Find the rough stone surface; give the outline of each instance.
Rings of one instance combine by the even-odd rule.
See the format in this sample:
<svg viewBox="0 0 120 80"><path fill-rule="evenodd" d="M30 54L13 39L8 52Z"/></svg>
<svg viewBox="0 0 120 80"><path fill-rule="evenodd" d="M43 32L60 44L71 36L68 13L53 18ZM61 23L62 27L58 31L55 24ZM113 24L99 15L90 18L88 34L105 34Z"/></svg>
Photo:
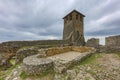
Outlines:
<svg viewBox="0 0 120 80"><path fill-rule="evenodd" d="M24 71L29 75L40 75L47 72L51 72L53 69L53 64L52 60L45 58L38 58L36 57L40 55L36 55L28 57L23 60L24 66Z"/></svg>
<svg viewBox="0 0 120 80"><path fill-rule="evenodd" d="M100 53L107 52L106 46L104 45L99 45L99 51Z"/></svg>
<svg viewBox="0 0 120 80"><path fill-rule="evenodd" d="M4 42L0 44L0 52L14 53L16 53L18 49L19 49L25 46L34 46L39 45L43 45L45 46L39 46L42 48L47 47L45 45L56 45L61 46L59 45L69 44L69 41L65 40L40 40L36 41L14 41Z"/></svg>
<svg viewBox="0 0 120 80"><path fill-rule="evenodd" d="M40 40L36 41L12 41L0 43L0 54L3 53L5 53L2 55L7 56L7 59L5 56L5 60L3 61L5 65L3 66L6 67L8 66L5 66L14 55L15 57L17 52L17 56L16 59L17 57L17 62L18 62L22 61L23 58L30 55L35 54L36 54L36 50L34 50L26 48L26 49L25 51L23 47L37 46L39 49L42 48L47 48L51 47L60 46L69 45L69 41L65 40ZM0 60L0 64L3 64L1 58ZM22 51L21 49L22 47Z"/></svg>
<svg viewBox="0 0 120 80"><path fill-rule="evenodd" d="M112 36L108 37L105 38L105 45L100 45L99 43L99 39L93 38L89 39L86 43L86 46L97 48L95 49L99 52L120 52L120 35L116 36Z"/></svg>
<svg viewBox="0 0 120 80"><path fill-rule="evenodd" d="M117 47L118 46L119 48L120 44L120 35L116 36L114 36L106 37L106 44L104 45L109 46L116 46Z"/></svg>
<svg viewBox="0 0 120 80"><path fill-rule="evenodd" d="M74 45L84 45L85 42L84 37L84 17L86 17L82 15L82 14L75 10L74 10L62 19L64 19L64 25L63 36L63 40L67 40L72 41L70 42Z"/></svg>
<svg viewBox="0 0 120 80"><path fill-rule="evenodd" d="M120 35L116 36L114 36L106 37L105 40L106 43L105 44L107 53L108 52L120 52Z"/></svg>
<svg viewBox="0 0 120 80"><path fill-rule="evenodd" d="M92 38L88 40L86 44L86 46L91 47L98 48L99 46L99 39L93 38Z"/></svg>
<svg viewBox="0 0 120 80"><path fill-rule="evenodd" d="M84 53L83 53L71 51L72 52L68 52L61 54L49 57L52 61L53 59L54 67L54 71L57 73L64 73L68 68L81 62L85 59L91 55L91 52L86 53L88 52Z"/></svg>
<svg viewBox="0 0 120 80"><path fill-rule="evenodd" d="M70 51L84 52L86 52L92 49L88 47L82 47L72 46L74 47L70 46L66 46L68 47L55 47L49 48L41 49L37 47L29 47L25 48L27 47L19 49L16 54L16 63L22 62L25 57L30 56L36 54L41 54L37 57L41 58L46 56L50 56L62 53Z"/></svg>
<svg viewBox="0 0 120 80"><path fill-rule="evenodd" d="M12 63L11 65L10 60L13 55L11 54L5 53L1 53L0 56L0 67L4 67L2 68L6 69L12 66Z"/></svg>
<svg viewBox="0 0 120 80"><path fill-rule="evenodd" d="M53 50L56 49L54 53L54 55L51 56L47 55L49 56L45 56L43 57L39 54L27 57L26 59L25 57L23 61L24 65L24 70L28 75L32 75L41 74L45 72L49 72L53 70L54 68L54 72L59 73L63 73L67 69L73 65L78 63L85 59L85 58L89 57L93 50L94 51L93 49L88 49L90 50L83 52L85 53L76 52L74 51L70 53L68 52L69 53L64 53L60 54L60 52L58 55L59 49L53 48ZM60 49L63 53L65 48L60 48ZM69 46L69 49L66 48L65 52L66 50L70 50L71 51L72 47L71 50ZM48 49L46 50L45 48L45 51L50 50L50 53L52 49ZM77 47L76 51L78 49ZM57 52L57 55L55 55L56 54ZM79 49L81 49L80 47Z"/></svg>
<svg viewBox="0 0 120 80"><path fill-rule="evenodd" d="M20 77L23 67L23 65L21 63L18 67L17 65L16 68L10 71L12 72L8 73L10 74L5 76L8 76L4 79L7 80L24 80L20 78L22 77Z"/></svg>
<svg viewBox="0 0 120 80"><path fill-rule="evenodd" d="M116 54L107 54L104 53L100 54L96 54L96 58L92 61L90 61L90 62L83 65L84 64L78 65L72 68L67 70L65 73L59 74L55 74L54 80L119 80L120 78L120 74L119 76L120 72L120 57Z"/></svg>
<svg viewBox="0 0 120 80"><path fill-rule="evenodd" d="M22 61L25 57L33 55L38 54L38 49L34 47L31 47L27 48L23 48L19 49L16 53L16 63L22 62Z"/></svg>
<svg viewBox="0 0 120 80"><path fill-rule="evenodd" d="M89 62L86 63L86 61L81 64L75 65L73 66L75 67L68 68L66 72L59 74L61 73L57 73L53 74L49 73L48 75L40 77L40 76L28 76L26 77L28 78L24 79L20 77L23 68L22 65L17 67L12 70L10 68L10 72L9 70L4 72L2 70L0 73L2 73L4 74L1 74L0 79L2 80L2 77L6 78L3 80L120 80L120 56L119 58L118 54L111 54L101 53L99 54L95 54L91 55L91 56L87 61L92 57L94 57L94 59L89 61Z"/></svg>

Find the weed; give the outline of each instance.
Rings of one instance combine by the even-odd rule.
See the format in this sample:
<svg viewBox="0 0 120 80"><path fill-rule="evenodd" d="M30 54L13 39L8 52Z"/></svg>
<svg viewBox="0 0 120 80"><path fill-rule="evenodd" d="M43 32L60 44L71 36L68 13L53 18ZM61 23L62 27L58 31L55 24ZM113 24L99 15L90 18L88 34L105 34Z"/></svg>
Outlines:
<svg viewBox="0 0 120 80"><path fill-rule="evenodd" d="M96 59L102 56L98 53L95 53L93 54L88 58L81 62L80 65L83 65L91 63L94 64L96 63Z"/></svg>
<svg viewBox="0 0 120 80"><path fill-rule="evenodd" d="M20 76L22 79L26 79L27 77L27 73L26 75L25 71L22 71L20 75Z"/></svg>
<svg viewBox="0 0 120 80"><path fill-rule="evenodd" d="M15 65L16 60L15 59L11 59L10 62L12 65Z"/></svg>
<svg viewBox="0 0 120 80"><path fill-rule="evenodd" d="M6 80L4 78L0 78L0 80Z"/></svg>
<svg viewBox="0 0 120 80"><path fill-rule="evenodd" d="M115 53L120 57L120 52L119 53Z"/></svg>

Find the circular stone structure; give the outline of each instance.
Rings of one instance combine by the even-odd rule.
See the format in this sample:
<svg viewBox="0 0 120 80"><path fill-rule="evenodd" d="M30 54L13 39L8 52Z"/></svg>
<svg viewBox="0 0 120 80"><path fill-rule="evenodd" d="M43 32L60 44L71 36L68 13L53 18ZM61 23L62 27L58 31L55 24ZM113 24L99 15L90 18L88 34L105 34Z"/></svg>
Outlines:
<svg viewBox="0 0 120 80"><path fill-rule="evenodd" d="M53 61L51 59L45 58L38 58L39 54L38 55L30 56L24 59L23 61L24 67L24 71L29 75L33 75L36 74L34 75L39 74L43 74L44 73L53 71Z"/></svg>
<svg viewBox="0 0 120 80"><path fill-rule="evenodd" d="M39 54L39 53L36 55L29 56L23 59L24 69L23 69L26 73L28 75L41 75L45 73L53 72L53 71L57 73L59 73L63 72L68 68L73 65L77 64L88 57L90 56L88 55L91 55L94 50L92 48L86 47L59 47L61 48L57 47L59 48L54 48L44 49L41 53L43 52L45 54Z"/></svg>

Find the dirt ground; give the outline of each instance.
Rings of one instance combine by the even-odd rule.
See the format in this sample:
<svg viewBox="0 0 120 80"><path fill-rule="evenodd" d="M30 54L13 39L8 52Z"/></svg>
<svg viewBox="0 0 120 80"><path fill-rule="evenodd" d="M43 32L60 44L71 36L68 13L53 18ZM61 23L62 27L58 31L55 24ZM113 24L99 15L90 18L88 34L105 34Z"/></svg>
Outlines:
<svg viewBox="0 0 120 80"><path fill-rule="evenodd" d="M81 63L77 65L74 66L74 67L67 70L66 73L62 74L49 74L45 76L41 77L35 77L29 76L25 79L23 80L120 80L120 56L117 55L119 54L112 53L108 54L104 53L96 53L98 54L93 54L92 56ZM22 68L19 65L18 68L13 69L9 75L8 75L5 80L9 80L7 78L10 77L10 80L22 80L18 74L21 74L21 72L20 72ZM70 54L66 59L69 60L69 58L75 57L71 52ZM65 55L64 57L63 55L63 59L65 59ZM80 55L79 53L78 55Z"/></svg>
<svg viewBox="0 0 120 80"><path fill-rule="evenodd" d="M109 54L103 53L99 53L94 55L93 56L85 61L82 61L84 62L80 64L75 66L76 67L70 68L72 69L67 70L67 72L63 74L55 74L54 78L53 80L120 80L120 57L116 54ZM36 80L47 80L46 78L51 76L47 76L40 79L38 78L33 77L35 78L32 79ZM69 58L69 56L66 57ZM49 77L48 80L50 79ZM27 79L30 80L31 80L31 79ZM56 79L55 78L56 76Z"/></svg>

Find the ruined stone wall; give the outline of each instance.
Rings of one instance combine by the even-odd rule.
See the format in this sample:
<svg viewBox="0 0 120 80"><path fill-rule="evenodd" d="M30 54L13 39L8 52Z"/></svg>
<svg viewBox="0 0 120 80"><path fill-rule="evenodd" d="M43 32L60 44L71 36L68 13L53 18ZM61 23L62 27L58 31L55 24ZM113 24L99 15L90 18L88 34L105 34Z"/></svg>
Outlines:
<svg viewBox="0 0 120 80"><path fill-rule="evenodd" d="M56 48L43 49L42 52L45 51L46 56L41 55L42 53L37 54L35 55L29 56L23 59L24 68L23 69L27 74L28 75L35 75L51 72L60 73L64 72L69 68L72 66L81 62L90 56L91 56L91 55L94 51L94 49L93 48L85 47L77 47L73 46L75 47L67 46L69 47L56 47L58 48L54 47ZM74 51L79 53L80 51L80 55L76 57L66 61L56 57L55 58L51 57L57 54L61 54L65 52L68 51L66 52L73 51Z"/></svg>
<svg viewBox="0 0 120 80"><path fill-rule="evenodd" d="M106 37L105 40L105 45L100 45L99 43L99 39L93 38L89 39L86 43L86 46L91 47L97 48L96 49L97 51L102 52L120 52L120 35L116 35L118 36L114 36Z"/></svg>
<svg viewBox="0 0 120 80"><path fill-rule="evenodd" d="M61 46L59 45L69 44L69 41L65 40L41 40L37 41L16 41L4 42L0 44L0 52L14 53L16 53L16 51L20 48L26 46L30 46L41 45L57 45ZM43 47L44 47L45 46L43 46Z"/></svg>
<svg viewBox="0 0 120 80"><path fill-rule="evenodd" d="M99 47L99 40L100 39L92 38L88 40L86 44L86 46L97 48Z"/></svg>
<svg viewBox="0 0 120 80"><path fill-rule="evenodd" d="M43 57L48 56L52 56L57 54L66 53L64 52L74 51L82 53L85 52L90 52L88 51L93 50L89 47L85 47L71 46L68 46L64 47L54 47L42 49L34 47L24 48L19 49L16 53L16 63L22 62L24 58L32 55L39 54L41 55L38 57L42 57L45 56Z"/></svg>
<svg viewBox="0 0 120 80"><path fill-rule="evenodd" d="M105 45L108 46L118 46L119 48L120 44L120 35L118 36L114 36L106 37L105 41L106 39L106 41Z"/></svg>
<svg viewBox="0 0 120 80"><path fill-rule="evenodd" d="M112 36L108 37L105 38L105 45L108 52L118 52L119 51L120 53L120 35L116 36Z"/></svg>
<svg viewBox="0 0 120 80"><path fill-rule="evenodd" d="M40 55L32 55L34 56L30 56L24 59L23 62L24 66L23 70L25 71L27 75L41 75L45 73L53 72L53 61L51 59L45 58L38 58L36 57Z"/></svg>

